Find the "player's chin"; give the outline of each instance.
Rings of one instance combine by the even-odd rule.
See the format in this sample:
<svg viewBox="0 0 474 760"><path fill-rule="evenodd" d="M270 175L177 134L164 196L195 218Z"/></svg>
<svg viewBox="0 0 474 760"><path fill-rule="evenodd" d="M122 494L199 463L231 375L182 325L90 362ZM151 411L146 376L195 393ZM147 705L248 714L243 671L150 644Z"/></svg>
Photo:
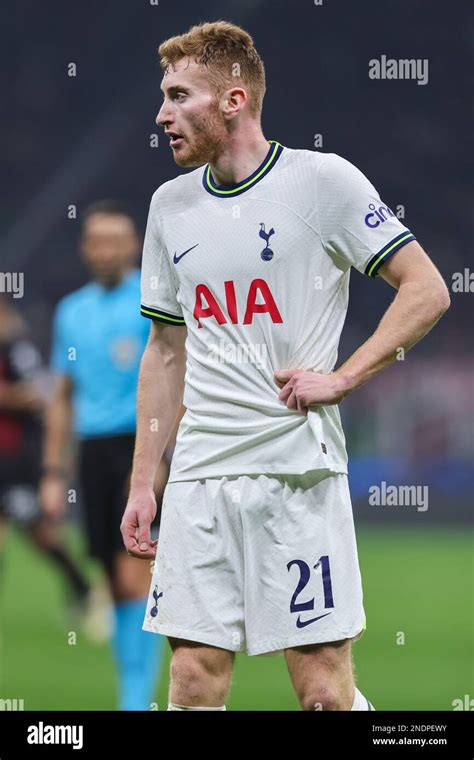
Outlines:
<svg viewBox="0 0 474 760"><path fill-rule="evenodd" d="M182 147L173 151L173 157L177 165L183 168L195 168L203 165L207 160L190 150L185 147Z"/></svg>
<svg viewBox="0 0 474 760"><path fill-rule="evenodd" d="M180 154L175 151L173 155L174 160L177 165L183 168L187 168L192 165L186 157Z"/></svg>
<svg viewBox="0 0 474 760"><path fill-rule="evenodd" d="M180 146L175 147L171 146L172 154L174 159L177 164L181 165L189 160L189 156L190 152L184 141Z"/></svg>

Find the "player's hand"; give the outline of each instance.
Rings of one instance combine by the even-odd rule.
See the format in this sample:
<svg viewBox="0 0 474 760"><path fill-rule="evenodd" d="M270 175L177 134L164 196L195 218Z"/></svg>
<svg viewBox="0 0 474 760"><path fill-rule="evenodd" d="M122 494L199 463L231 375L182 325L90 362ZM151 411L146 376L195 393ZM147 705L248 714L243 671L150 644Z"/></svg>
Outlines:
<svg viewBox="0 0 474 760"><path fill-rule="evenodd" d="M39 487L39 500L44 514L51 518L57 519L64 514L66 507L66 482L64 478L58 475L46 474L41 479Z"/></svg>
<svg viewBox="0 0 474 760"><path fill-rule="evenodd" d="M346 380L335 372L326 374L296 369L284 369L275 371L274 376L281 389L279 399L287 404L287 408L296 410L303 415L307 415L308 407L321 404L328 405L339 403L351 390Z"/></svg>
<svg viewBox="0 0 474 760"><path fill-rule="evenodd" d="M127 505L120 526L125 548L130 556L142 559L153 559L156 555L157 540L151 541L150 528L157 511L156 498L152 489L130 491Z"/></svg>
<svg viewBox="0 0 474 760"><path fill-rule="evenodd" d="M45 404L44 400L35 388L31 382L20 381L14 382L0 382L0 408L15 412L17 411L34 414L43 410Z"/></svg>

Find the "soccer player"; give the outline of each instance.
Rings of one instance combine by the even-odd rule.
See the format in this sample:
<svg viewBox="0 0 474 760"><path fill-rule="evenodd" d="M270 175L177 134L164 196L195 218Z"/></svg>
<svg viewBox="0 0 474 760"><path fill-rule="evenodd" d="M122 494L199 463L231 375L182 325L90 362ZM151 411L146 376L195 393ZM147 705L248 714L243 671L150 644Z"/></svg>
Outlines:
<svg viewBox="0 0 474 760"><path fill-rule="evenodd" d="M413 235L381 200L375 188L355 166L337 155L289 148L263 137L260 122L265 85L264 66L247 31L221 20L192 27L188 33L166 40L159 48L164 99L156 120L168 136L175 161L181 167L199 167L160 186L151 200L142 266L142 314L152 319L151 334L141 362L138 392L137 436L129 500L121 523L125 545L131 556L156 559L144 629L167 635L173 650L169 710L224 710L235 652L260 654L284 651L293 686L303 710L373 710L354 682L350 649L365 627L362 589L347 476L347 456L337 403L394 361L399 347L409 349L431 329L450 304L443 279ZM379 275L396 290L395 298L372 336L335 372L338 344L347 309L350 267L374 278ZM186 413L181 423L164 499L159 543L150 538L149 526L155 512L152 482L177 412L184 373Z"/></svg>
<svg viewBox="0 0 474 760"><path fill-rule="evenodd" d="M0 572L3 560L3 547L9 524L14 523L40 552L49 558L60 572L70 593L71 608L87 611L93 592L87 579L68 551L62 538L58 521L47 517L42 512L37 491L40 474L39 467L41 454L42 416L46 401L44 382L46 373L42 359L28 332L25 322L7 294L0 294Z"/></svg>
<svg viewBox="0 0 474 760"><path fill-rule="evenodd" d="M112 201L99 201L85 212L82 223L81 250L93 280L62 299L56 308L51 364L57 375L57 387L46 417L41 498L46 514L61 515L66 503L67 467L66 455L73 435L79 440L79 481L82 488L86 535L90 555L100 562L105 573L114 603L114 649L119 676L120 710L150 710L156 682L163 640L141 630L150 578L150 563L141 563L126 554L120 534L120 522L127 499L136 425L136 388L140 360L150 328L139 315L140 287L140 271L134 266L139 247L136 227L128 211L122 204ZM161 462L156 479L162 478L167 465Z"/></svg>

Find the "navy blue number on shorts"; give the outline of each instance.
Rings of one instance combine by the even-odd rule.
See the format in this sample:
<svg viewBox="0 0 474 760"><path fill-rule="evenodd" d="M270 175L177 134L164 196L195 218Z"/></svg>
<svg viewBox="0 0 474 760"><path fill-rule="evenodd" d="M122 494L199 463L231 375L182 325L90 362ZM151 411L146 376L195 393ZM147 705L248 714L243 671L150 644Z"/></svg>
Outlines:
<svg viewBox="0 0 474 760"><path fill-rule="evenodd" d="M299 580L290 602L290 613L298 613L310 610L314 610L315 602L314 597L307 601L298 602L297 599L300 594L308 584L311 578L311 568L304 560L298 559L294 559L287 564L288 573L294 564L298 567L300 574ZM334 605L330 572L329 555L322 555L313 567L316 570L320 565L322 569L322 575L324 599L324 605L325 609L334 608ZM308 620L302 620L299 613L296 621L296 627L302 628L330 614L332 614L328 612Z"/></svg>

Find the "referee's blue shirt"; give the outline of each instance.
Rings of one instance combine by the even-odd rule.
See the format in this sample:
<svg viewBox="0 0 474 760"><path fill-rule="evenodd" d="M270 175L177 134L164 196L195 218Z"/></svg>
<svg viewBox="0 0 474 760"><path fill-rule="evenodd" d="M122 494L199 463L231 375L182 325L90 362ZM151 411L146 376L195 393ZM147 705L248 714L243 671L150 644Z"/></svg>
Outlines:
<svg viewBox="0 0 474 760"><path fill-rule="evenodd" d="M55 310L51 359L52 369L59 374L68 375L73 381L74 432L78 438L102 437L136 432L136 392L140 360L149 334L149 321L140 316L140 271L132 268L117 286L107 289L97 282L92 282L63 298Z"/></svg>

